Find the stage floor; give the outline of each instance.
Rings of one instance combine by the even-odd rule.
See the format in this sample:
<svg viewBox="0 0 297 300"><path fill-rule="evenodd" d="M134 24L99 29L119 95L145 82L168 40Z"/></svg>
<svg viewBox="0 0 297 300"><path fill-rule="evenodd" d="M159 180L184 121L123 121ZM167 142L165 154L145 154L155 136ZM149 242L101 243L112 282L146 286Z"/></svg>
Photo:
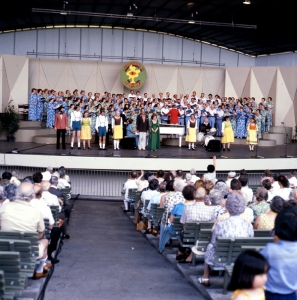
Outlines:
<svg viewBox="0 0 297 300"><path fill-rule="evenodd" d="M256 148L254 152L249 151L248 145L231 145L231 151L213 152L207 152L202 146L198 146L195 150L189 150L185 147L162 146L158 151L152 151L154 152L139 150L126 150L122 149L118 150L113 150L113 148L109 148L105 150L99 150L98 144L91 144L92 150L78 150L77 147L71 150L68 144L66 150L57 150L55 145L41 144L18 142L12 142L0 141L0 153L11 153L13 149L17 148L19 154L40 155L67 155L91 157L108 157L112 156L126 158L142 158L147 157L149 153L154 157L166 159L166 158L193 159L202 158L200 159L205 159L215 155L219 157L221 155L233 159L251 159L251 156L256 156ZM267 158L279 158L285 154L285 145L279 145L281 146L269 147L258 147L258 155ZM287 145L287 155L297 157L297 143L291 143Z"/></svg>

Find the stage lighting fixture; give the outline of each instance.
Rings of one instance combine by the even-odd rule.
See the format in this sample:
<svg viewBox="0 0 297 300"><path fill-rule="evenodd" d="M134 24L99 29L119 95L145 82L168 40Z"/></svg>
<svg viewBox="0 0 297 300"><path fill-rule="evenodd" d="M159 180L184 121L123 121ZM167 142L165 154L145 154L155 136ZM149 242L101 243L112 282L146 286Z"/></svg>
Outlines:
<svg viewBox="0 0 297 300"><path fill-rule="evenodd" d="M62 11L61 10L60 15L67 15L67 12L66 11Z"/></svg>
<svg viewBox="0 0 297 300"><path fill-rule="evenodd" d="M127 11L127 16L132 17L133 17L133 13L131 9L131 7L130 5L128 12Z"/></svg>
<svg viewBox="0 0 297 300"><path fill-rule="evenodd" d="M188 23L191 24L195 24L195 21L193 20L189 20Z"/></svg>
<svg viewBox="0 0 297 300"><path fill-rule="evenodd" d="M251 2L250 0L244 0L243 3L244 4L248 5L252 3Z"/></svg>

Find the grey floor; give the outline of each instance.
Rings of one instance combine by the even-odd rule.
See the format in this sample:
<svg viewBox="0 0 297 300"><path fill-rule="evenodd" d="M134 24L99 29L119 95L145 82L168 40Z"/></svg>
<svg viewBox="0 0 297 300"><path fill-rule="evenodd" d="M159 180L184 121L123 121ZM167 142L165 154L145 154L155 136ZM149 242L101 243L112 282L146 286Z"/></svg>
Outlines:
<svg viewBox="0 0 297 300"><path fill-rule="evenodd" d="M155 247L137 231L120 207L122 203L116 202L88 201L77 201L72 215L69 230L70 240L66 241L59 256L60 262L55 268L55 272L48 285L45 297L46 300L59 299L67 300L86 299L98 299L102 300L109 299L133 300L158 299L166 300L183 299L204 299L200 294L171 263L158 253Z"/></svg>

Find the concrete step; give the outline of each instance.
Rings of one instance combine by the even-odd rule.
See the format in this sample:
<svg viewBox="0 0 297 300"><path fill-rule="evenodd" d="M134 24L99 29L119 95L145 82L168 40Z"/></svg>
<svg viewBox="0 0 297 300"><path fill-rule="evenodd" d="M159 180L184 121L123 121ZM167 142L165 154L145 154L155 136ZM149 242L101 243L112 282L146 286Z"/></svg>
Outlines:
<svg viewBox="0 0 297 300"><path fill-rule="evenodd" d="M263 139L268 140L274 140L276 141L276 145L283 145L285 142L285 134L283 133L277 133L272 132L268 133L263 133ZM289 138L288 141L289 143Z"/></svg>
<svg viewBox="0 0 297 300"><path fill-rule="evenodd" d="M44 144L56 144L56 134L52 134L48 135L37 135L33 137L32 141L33 143ZM70 143L71 139L71 137L70 136L66 136L66 143Z"/></svg>
<svg viewBox="0 0 297 300"><path fill-rule="evenodd" d="M273 126L270 128L270 132L273 133L281 133L285 134L286 131L288 135L288 139L291 139L292 135L295 133L292 127L277 126Z"/></svg>

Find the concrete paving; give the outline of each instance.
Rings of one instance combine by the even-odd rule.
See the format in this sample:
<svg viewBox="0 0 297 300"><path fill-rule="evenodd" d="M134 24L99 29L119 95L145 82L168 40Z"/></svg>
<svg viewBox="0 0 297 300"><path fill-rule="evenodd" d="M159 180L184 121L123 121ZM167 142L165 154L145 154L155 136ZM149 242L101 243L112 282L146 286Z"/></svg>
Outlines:
<svg viewBox="0 0 297 300"><path fill-rule="evenodd" d="M77 201L71 218L69 230L70 240L66 241L59 256L60 262L55 269L55 272L47 288L45 299L50 300L54 299L73 300L98 299L103 300L107 299L136 300L156 299L169 300L190 299L200 300L205 299L193 285L162 255L158 253L153 245L138 232L122 211L120 202L84 201Z"/></svg>

